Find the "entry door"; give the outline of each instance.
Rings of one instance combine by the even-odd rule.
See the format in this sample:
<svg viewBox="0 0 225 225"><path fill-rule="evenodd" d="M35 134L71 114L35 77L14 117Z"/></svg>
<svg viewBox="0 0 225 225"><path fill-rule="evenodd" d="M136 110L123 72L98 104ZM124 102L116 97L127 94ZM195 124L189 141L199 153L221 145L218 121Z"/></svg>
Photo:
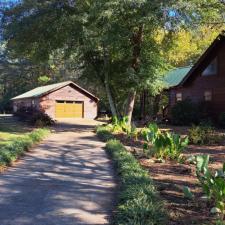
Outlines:
<svg viewBox="0 0 225 225"><path fill-rule="evenodd" d="M57 101L56 104L55 109L55 114L56 118L82 118L83 116L83 102L69 101Z"/></svg>

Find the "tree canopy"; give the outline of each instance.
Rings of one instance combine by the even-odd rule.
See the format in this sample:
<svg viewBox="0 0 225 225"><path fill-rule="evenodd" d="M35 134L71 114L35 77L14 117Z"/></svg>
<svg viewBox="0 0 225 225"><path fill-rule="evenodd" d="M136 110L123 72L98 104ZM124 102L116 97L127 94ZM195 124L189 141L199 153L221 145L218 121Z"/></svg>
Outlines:
<svg viewBox="0 0 225 225"><path fill-rule="evenodd" d="M22 3L10 9L5 10L3 19L4 25L4 35L7 45L7 49L11 57L29 60L36 63L52 62L59 55L64 62L68 61L72 65L83 80L104 89L113 115L124 114L131 118L135 100L136 94L144 89L148 89L152 94L156 94L162 88L161 77L169 65L181 65L196 58L198 49L202 48L198 46L191 48L192 57L173 57L175 51L179 50L179 45L183 47L182 51L189 55L189 48L184 49L183 40L188 38L189 30L197 30L205 24L221 25L225 21L223 16L225 5L222 1L214 0L205 1L195 0L187 1L181 0L177 1L173 0L150 1L144 0L76 0L60 1L56 0L46 1L37 1L24 0ZM159 34L163 31L163 39L159 41ZM170 57L165 57L166 53Z"/></svg>

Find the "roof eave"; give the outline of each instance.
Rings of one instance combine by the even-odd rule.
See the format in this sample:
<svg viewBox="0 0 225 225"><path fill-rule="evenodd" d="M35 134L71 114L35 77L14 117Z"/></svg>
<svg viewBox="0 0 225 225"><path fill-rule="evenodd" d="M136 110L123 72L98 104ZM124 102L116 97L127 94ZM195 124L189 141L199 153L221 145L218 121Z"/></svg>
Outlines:
<svg viewBox="0 0 225 225"><path fill-rule="evenodd" d="M206 58L210 53L216 46L220 41L222 37L223 38L225 37L224 34L225 34L223 31L223 33L217 36L217 37L212 43L209 47L202 55L192 68L183 79L180 83L179 86L183 86L192 74L198 69L201 64L202 63L203 63Z"/></svg>

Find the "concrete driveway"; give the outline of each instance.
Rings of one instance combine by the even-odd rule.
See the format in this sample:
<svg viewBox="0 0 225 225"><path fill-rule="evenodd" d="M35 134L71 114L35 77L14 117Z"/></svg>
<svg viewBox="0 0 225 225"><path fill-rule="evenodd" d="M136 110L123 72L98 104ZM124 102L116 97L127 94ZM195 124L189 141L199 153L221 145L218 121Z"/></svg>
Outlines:
<svg viewBox="0 0 225 225"><path fill-rule="evenodd" d="M51 225L108 224L108 219L112 211L115 185L110 161L102 148L105 145L97 139L93 131L96 122L89 120L65 120L59 122L56 127L55 132L12 167L8 169L5 173L0 175L0 225Z"/></svg>

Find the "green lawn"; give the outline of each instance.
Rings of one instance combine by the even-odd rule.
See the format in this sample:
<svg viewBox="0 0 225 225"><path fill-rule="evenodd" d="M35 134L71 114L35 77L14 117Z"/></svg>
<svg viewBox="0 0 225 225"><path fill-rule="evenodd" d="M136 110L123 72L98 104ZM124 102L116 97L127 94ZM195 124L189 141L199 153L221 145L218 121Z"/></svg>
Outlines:
<svg viewBox="0 0 225 225"><path fill-rule="evenodd" d="M33 128L29 127L23 123L16 120L15 118L6 116L0 116L0 150L6 145L10 143L15 138L20 137L32 131L32 129Z"/></svg>
<svg viewBox="0 0 225 225"><path fill-rule="evenodd" d="M24 154L24 152L29 150L33 145L41 141L49 132L49 130L44 128L37 129L33 129L33 128L28 126L25 124L18 121L14 118L12 117L8 117L0 115L0 168L6 168L4 167L9 165L19 157Z"/></svg>

